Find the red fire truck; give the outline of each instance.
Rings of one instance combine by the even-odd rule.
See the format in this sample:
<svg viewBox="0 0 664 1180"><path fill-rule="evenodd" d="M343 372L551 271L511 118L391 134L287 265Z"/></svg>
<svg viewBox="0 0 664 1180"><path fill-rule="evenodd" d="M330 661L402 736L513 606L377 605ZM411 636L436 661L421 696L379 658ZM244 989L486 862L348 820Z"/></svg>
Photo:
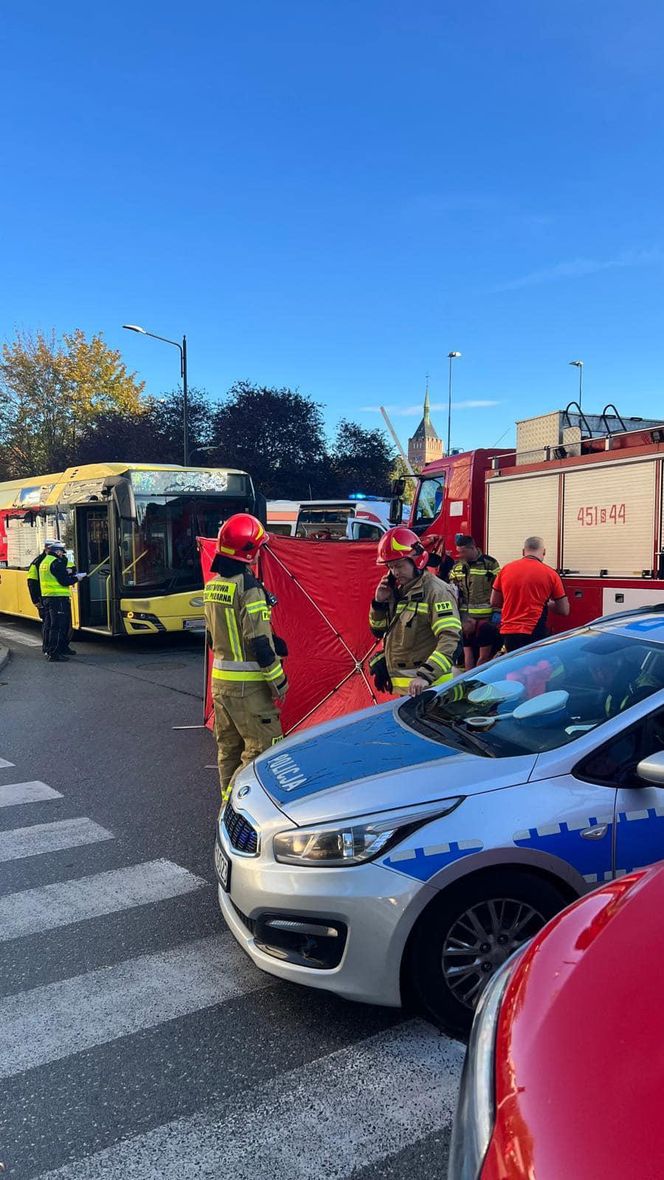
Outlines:
<svg viewBox="0 0 664 1180"><path fill-rule="evenodd" d="M525 536L538 535L546 539L547 561L561 573L571 605L571 619L559 622L559 627L580 624L603 614L664 601L664 526L663 503L664 422L621 417L614 406L607 406L601 415L585 415L574 402L565 410L518 422L516 450L483 449L446 457L426 465L420 475L409 524L417 533L443 535L448 551L454 554L456 534L469 534L502 564L520 557Z"/></svg>

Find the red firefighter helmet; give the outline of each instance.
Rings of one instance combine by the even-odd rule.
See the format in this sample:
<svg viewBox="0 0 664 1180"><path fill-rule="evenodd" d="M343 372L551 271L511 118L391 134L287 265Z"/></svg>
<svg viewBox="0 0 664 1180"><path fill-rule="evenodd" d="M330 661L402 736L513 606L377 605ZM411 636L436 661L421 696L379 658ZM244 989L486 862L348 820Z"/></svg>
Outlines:
<svg viewBox="0 0 664 1180"><path fill-rule="evenodd" d="M411 559L417 571L421 571L425 568L428 560L428 553L424 548L416 534L409 528L402 526L398 526L387 531L380 540L378 547L377 564L386 564L405 558Z"/></svg>
<svg viewBox="0 0 664 1180"><path fill-rule="evenodd" d="M260 549L268 542L268 535L260 521L252 515L247 513L237 513L221 524L217 539L216 550L219 555L249 564L254 562Z"/></svg>

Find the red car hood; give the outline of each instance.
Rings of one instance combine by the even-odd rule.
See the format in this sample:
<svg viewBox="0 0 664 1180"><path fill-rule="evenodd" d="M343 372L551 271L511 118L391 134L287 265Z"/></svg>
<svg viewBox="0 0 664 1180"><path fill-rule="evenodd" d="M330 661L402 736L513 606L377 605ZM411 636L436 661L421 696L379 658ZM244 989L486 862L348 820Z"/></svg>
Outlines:
<svg viewBox="0 0 664 1180"><path fill-rule="evenodd" d="M664 1176L664 864L648 872L638 872L605 885L560 914L544 928L519 961L504 998L498 1023L496 1053L496 1124L481 1180L655 1180Z"/></svg>

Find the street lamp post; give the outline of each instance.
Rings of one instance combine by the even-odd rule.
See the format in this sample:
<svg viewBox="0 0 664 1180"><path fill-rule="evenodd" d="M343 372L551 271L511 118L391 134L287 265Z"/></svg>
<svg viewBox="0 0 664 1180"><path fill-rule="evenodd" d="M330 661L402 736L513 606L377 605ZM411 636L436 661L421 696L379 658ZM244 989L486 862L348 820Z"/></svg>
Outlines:
<svg viewBox="0 0 664 1180"><path fill-rule="evenodd" d="M183 451L184 465L187 466L189 457L188 436L188 384L187 361L187 344L186 335L183 335L182 343L152 333L137 325L123 324L123 328L154 338L178 348L181 362L181 375L183 390Z"/></svg>
<svg viewBox="0 0 664 1180"><path fill-rule="evenodd" d="M570 365L578 368L579 376L579 394L578 398L579 406L581 409L582 401L583 379L583 372L584 362L581 360L573 360L569 362Z"/></svg>
<svg viewBox="0 0 664 1180"><path fill-rule="evenodd" d="M448 399L448 414L447 437L447 448L446 453L448 457L451 449L451 422L452 400L452 364L454 359L461 357L461 353L456 351L448 352L449 366Z"/></svg>

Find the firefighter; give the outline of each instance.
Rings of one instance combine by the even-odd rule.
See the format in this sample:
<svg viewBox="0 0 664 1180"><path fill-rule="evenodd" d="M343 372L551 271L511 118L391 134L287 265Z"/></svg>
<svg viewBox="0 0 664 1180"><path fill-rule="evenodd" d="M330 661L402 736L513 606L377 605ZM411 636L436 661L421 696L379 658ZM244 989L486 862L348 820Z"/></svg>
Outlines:
<svg viewBox="0 0 664 1180"><path fill-rule="evenodd" d="M250 569L269 537L260 522L251 514L239 513L229 518L220 528L212 570L216 576L206 584L204 594L208 643L213 652L212 689L222 804L228 801L237 771L284 736L275 702L283 702L287 689L287 679L279 656L287 654L285 643L272 633L271 610L276 601Z"/></svg>
<svg viewBox="0 0 664 1180"><path fill-rule="evenodd" d="M389 530L381 539L378 548L377 564L387 566L387 572L377 586L370 610L369 625L375 637L383 639L383 650L374 656L370 665L378 689L401 695L416 696L425 689L451 680L455 653L461 636L461 625L454 590L426 568L429 556L415 533L402 525Z"/></svg>
<svg viewBox="0 0 664 1180"><path fill-rule="evenodd" d="M45 553L38 567L39 587L43 613L43 648L49 662L64 662L69 659L65 652L68 646L71 623L71 586L87 575L73 574L67 568L66 548L63 542L56 540L47 540L45 544Z"/></svg>
<svg viewBox="0 0 664 1180"><path fill-rule="evenodd" d="M478 656L476 643L478 628L484 623L490 622L494 609L491 604L491 595L494 582L500 570L499 564L493 557L482 553L472 537L464 534L456 534L457 559L450 573L450 581L457 586L464 643L464 660L466 671L476 666Z"/></svg>

